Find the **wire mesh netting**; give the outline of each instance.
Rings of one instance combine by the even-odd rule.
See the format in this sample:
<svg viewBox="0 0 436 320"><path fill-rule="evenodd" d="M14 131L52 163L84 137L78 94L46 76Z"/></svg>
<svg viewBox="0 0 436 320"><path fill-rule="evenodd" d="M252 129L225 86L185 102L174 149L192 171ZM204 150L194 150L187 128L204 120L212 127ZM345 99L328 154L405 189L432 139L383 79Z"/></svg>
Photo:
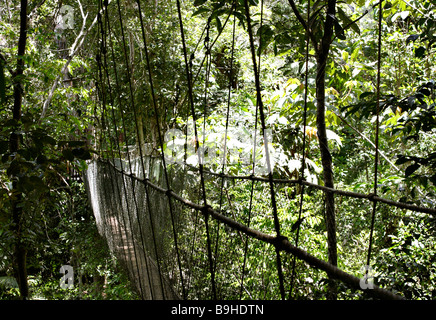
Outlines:
<svg viewBox="0 0 436 320"><path fill-rule="evenodd" d="M309 291L323 281L341 280L346 286L344 290L353 289L363 290L368 287L367 277L363 286L361 279L338 268L335 259L330 262L330 257L336 256L336 230L328 213L334 217L334 196L338 195L355 198L370 205L366 210L372 214L367 260L369 266L377 203L382 203L399 208L436 214L436 210L381 198L377 194L377 174L375 174L374 193L365 194L335 189L332 185L319 185L304 179L305 159L296 160L301 166L301 177L296 180L277 179L273 177L264 115L259 74L251 25L248 1L244 1L245 12L252 54L256 97L255 131L259 129L259 137L263 137L266 171L261 178L254 169L255 163L253 154L253 169L250 176L231 176L231 171L212 172L205 169L200 157L195 167L186 163L186 150L176 155L181 162L165 161L160 117L153 85L152 69L150 64L140 5L138 0L138 15L142 29L144 54L149 78L150 110L156 119L149 119L155 126L154 143L160 146L159 156L143 156L144 130L132 83L120 5L117 0L118 19L110 19L107 4L100 3L105 15L100 17L101 48L99 54L99 102L101 106L100 159L89 163L85 179L99 231L108 241L111 250L128 272L138 291L144 299L271 299L290 297L294 282L303 285ZM193 95L193 71L188 61L180 3L176 1L184 54L188 92L183 100L189 105L194 126L193 152L201 151L196 124L197 117ZM119 20L120 42L125 64L125 79L120 74L114 50L112 22ZM397 299L401 297L385 289L374 286L367 293L375 297ZM297 239L304 218L318 233L315 240L303 234ZM304 186L310 187L312 210L302 217L305 193ZM121 148L133 149L129 144L139 146L139 157L132 159L134 152L126 152L127 160L121 158ZM329 277L314 284L309 276L325 271ZM203 62L210 63L207 56L213 44L205 40L206 52ZM328 253L328 258L312 256L309 250ZM231 86L229 86L227 117L229 114ZM287 187L293 194L292 202L287 194ZM206 89L204 112L206 116L207 97ZM257 128L259 110L261 127ZM224 131L227 140L228 120ZM226 23L235 7L232 5ZM106 121L113 124L106 129ZM296 258L304 262L296 264Z"/></svg>
<svg viewBox="0 0 436 320"><path fill-rule="evenodd" d="M137 158L129 162L116 159L108 161L98 160L89 163L85 181L100 234L107 239L110 249L126 271L142 299L280 299L275 247L293 254L304 262L296 265L297 282L308 295L320 289L319 285L322 281L311 281L311 279L324 279L321 269L341 280L346 284L343 290L358 289L361 279L342 271L322 260L311 256L308 252L319 249L326 251L326 237L321 235L317 240L304 235L300 240L300 248L295 247L289 242L295 240L294 223L284 223L296 217L297 206L290 207L288 189L277 187L278 205L293 213L286 218L282 215L283 233L291 237L275 243L274 230L272 219L272 209L267 202L269 187L266 181L256 182L252 180L241 181L228 177L218 178L213 172L205 172L205 184L211 209L207 211L197 203L201 202L198 171L188 166L174 164L167 167L170 184L170 188L166 185L161 158L157 157L143 157L143 161ZM284 287L289 289L292 275L293 255L282 254L282 267L284 271ZM367 293L382 298L399 298L387 290L376 287ZM250 204L241 200L251 189L253 183L253 206L257 209L250 212ZM317 225L322 219L322 212L318 212L307 218ZM321 195L323 191L315 190L312 196ZM324 200L319 196L320 206Z"/></svg>
<svg viewBox="0 0 436 320"><path fill-rule="evenodd" d="M143 299L210 299L213 295L210 274L214 274L218 298L227 299L236 299L240 298L257 299L277 297L277 278L275 272L274 251L271 245L251 239L241 232L219 223L204 216L201 211L165 196L166 183L164 177L162 163L159 157L144 157L145 162L137 158L128 162L117 159L113 162L97 161L90 162L85 177L85 182L99 232L107 241L112 252L127 272ZM232 191L230 178L223 182L229 186L222 192L212 192L213 187L217 191L221 180L210 174L205 177L211 191L208 197L211 204L215 207L221 207L221 212L247 225L247 207L240 206L237 198L232 205L232 199L240 185L232 183L236 189ZM196 202L201 197L198 186L199 177L197 171L175 164L168 168L170 179L171 190L189 200ZM143 171L148 181L163 189L159 190L146 186ZM270 214L269 209L262 213L253 213L253 218ZM212 266L208 256L208 247L214 256ZM272 225L263 227L264 232L272 232ZM269 189L262 187L257 192L260 196ZM209 238L206 234L205 221L208 220ZM255 250L257 256L247 254L251 250ZM145 170L141 169L144 162Z"/></svg>

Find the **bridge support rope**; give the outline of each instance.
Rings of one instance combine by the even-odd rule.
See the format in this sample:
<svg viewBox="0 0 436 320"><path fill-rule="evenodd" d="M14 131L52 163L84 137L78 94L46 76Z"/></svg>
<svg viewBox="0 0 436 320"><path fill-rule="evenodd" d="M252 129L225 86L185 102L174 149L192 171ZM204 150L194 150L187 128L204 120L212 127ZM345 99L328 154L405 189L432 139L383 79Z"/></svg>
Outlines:
<svg viewBox="0 0 436 320"><path fill-rule="evenodd" d="M106 132L103 127L102 139L109 142L107 158L90 163L87 175L87 182L96 219L113 250L124 261L133 278L139 279L138 287L144 299L165 299L209 297L216 299L219 295L218 279L221 275L217 272L219 232L221 225L246 237L243 247L242 275L237 277L241 286L237 295L242 296L244 285L249 240L255 239L275 250L275 256L280 297L285 299L285 280L281 259L289 259L287 253L317 269L323 270L332 278L338 279L355 289L361 290L361 279L350 274L298 247L298 234L294 245L281 233L274 185L282 184L306 186L323 191L372 201L374 205L371 234L374 226L375 207L378 202L409 210L436 215L436 210L397 202L378 197L376 191L368 195L325 187L305 181L303 175L299 180L273 179L267 143L265 144L268 172L268 178L254 176L255 165L253 161L253 174L249 176L230 176L224 174L224 166L220 174L205 170L199 154L199 167L192 167L184 163L181 171L171 177L165 161L162 134L154 89L140 2L137 0L152 101L159 135L160 155L153 158L146 154L139 143L139 158L134 160L127 149L127 164L122 159L115 109L121 114L123 134L127 137L125 113L130 112L134 115L136 140L141 141L140 137L126 44L119 1L117 1L119 22L122 38L121 45L127 70L128 86L127 101L113 99L110 75L106 57L109 50L112 54L116 91L120 94L122 85L118 78L107 5L105 4L105 25L100 17L102 47L98 57L100 70L99 91L103 122L107 124L105 117L112 118L114 128ZM251 180L251 194L248 223L244 224L222 213L222 198L224 179L235 180ZM250 227L254 182L268 183L270 194L275 236ZM245 0L244 3L255 77L257 102L256 117L259 109L262 134L266 130L259 78L260 60L258 70L251 26L249 3ZM186 49L180 4L177 0L177 6L189 89L187 94L194 123L196 148L199 148L193 97L193 72ZM220 203L218 211L212 207L213 200L206 199L206 178L221 177ZM187 169L199 171L200 189L199 204L195 202L190 189L183 187ZM375 286L364 291L370 296L382 299L404 299L398 295L385 289ZM207 239L205 248L197 248L196 239ZM216 235L215 256L212 251L213 229ZM292 267L291 294L295 273L295 259ZM205 55L200 70L206 58L206 69L210 71L210 62ZM301 194L298 219L301 217L303 194ZM200 281L205 288L204 293L194 281ZM226 257L229 261L223 262L232 267L231 257ZM194 285L198 291L194 294L189 291ZM103 199L102 193L106 192L105 197L115 194L112 198ZM370 263L371 240L367 258ZM304 173L304 156L300 172ZM190 219L191 224L185 225L185 219ZM227 254L237 254L235 249ZM234 239L228 235L230 244ZM230 83L228 109L230 105ZM216 229L212 228L212 223L216 223ZM110 45L106 45L106 35ZM208 48L208 52L218 38ZM113 153L117 148L118 156ZM305 86L307 91L307 73Z"/></svg>
<svg viewBox="0 0 436 320"><path fill-rule="evenodd" d="M148 186L159 193L163 196L168 196L187 207L197 211L203 215L207 214L210 217L234 230L241 232L251 238L253 238L268 244L272 245L280 251L289 253L313 267L325 271L328 275L345 283L356 290L362 290L360 283L361 279L344 271L333 265L312 255L304 250L293 245L286 237L282 236L278 237L255 230L218 212L208 205L204 206L193 202L183 197L174 191L162 187L157 184L152 182L147 178L145 179L126 172L109 160L99 160L93 163L95 164L112 167L119 175L134 179L138 182ZM365 291L368 295L378 299L401 300L405 298L390 291L374 285L374 289L366 289Z"/></svg>

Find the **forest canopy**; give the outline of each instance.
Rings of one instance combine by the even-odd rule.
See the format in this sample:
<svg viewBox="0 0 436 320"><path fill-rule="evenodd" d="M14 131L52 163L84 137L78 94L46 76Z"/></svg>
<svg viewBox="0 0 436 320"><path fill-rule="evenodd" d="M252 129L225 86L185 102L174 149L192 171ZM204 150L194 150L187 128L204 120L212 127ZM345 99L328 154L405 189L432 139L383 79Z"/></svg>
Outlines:
<svg viewBox="0 0 436 320"><path fill-rule="evenodd" d="M29 298L58 299L69 298L135 299L138 294L125 288L126 280L97 229L81 178L91 160L103 158L164 154L170 166L178 164L202 165L211 172L239 176L251 174L269 179L290 179L361 194L374 194L387 200L435 210L436 204L436 105L435 93L436 5L432 0L351 1L235 0L164 0L45 1L3 0L0 13L0 299ZM250 180L219 187L219 183L207 185L207 193L217 197L226 192L224 209L255 229L278 235L277 220L281 223L281 233L308 252L351 274L361 274L371 242L375 284L411 299L436 299L435 215L379 203L375 211L373 203L298 185L276 185L277 213L271 207L268 185L250 191ZM269 285L268 279L277 278L276 261L265 261L262 251L253 244L248 264L263 266L263 271L249 273L245 290L237 295L238 280L220 277L222 298L273 299L285 295L279 286ZM328 276L297 260L294 299L364 299L368 297L332 281ZM74 264L84 287L65 292L58 288L60 265ZM226 235L237 243L241 235L227 231ZM226 247L216 247L216 260L226 252ZM283 265L292 265L292 256L283 257ZM247 206L257 214L248 221ZM290 281L291 272L285 268L284 282ZM200 297L207 297L212 288L206 287Z"/></svg>

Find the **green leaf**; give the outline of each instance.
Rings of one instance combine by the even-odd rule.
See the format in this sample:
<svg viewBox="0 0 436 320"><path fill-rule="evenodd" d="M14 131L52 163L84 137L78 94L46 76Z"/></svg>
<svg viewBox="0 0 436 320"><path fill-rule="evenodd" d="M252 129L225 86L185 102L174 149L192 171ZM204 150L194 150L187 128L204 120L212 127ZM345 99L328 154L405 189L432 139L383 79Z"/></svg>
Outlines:
<svg viewBox="0 0 436 320"><path fill-rule="evenodd" d="M335 20L334 23L335 33L337 37L341 40L346 40L346 39L345 35L344 30L337 20Z"/></svg>
<svg viewBox="0 0 436 320"><path fill-rule="evenodd" d="M407 157L402 155L400 155L396 161L395 164L400 165L410 161L411 160Z"/></svg>
<svg viewBox="0 0 436 320"><path fill-rule="evenodd" d="M366 97L373 96L374 94L374 92L363 92L359 97L360 100L362 100L366 98Z"/></svg>
<svg viewBox="0 0 436 320"><path fill-rule="evenodd" d="M91 155L89 151L85 149L81 148L76 148L72 150L72 154L76 157L82 160L87 160L91 159Z"/></svg>
<svg viewBox="0 0 436 320"><path fill-rule="evenodd" d="M421 165L417 163L415 163L411 165L406 168L405 173L405 177L408 177L416 171Z"/></svg>
<svg viewBox="0 0 436 320"><path fill-rule="evenodd" d="M263 52L268 45L269 45L272 40L274 36L274 32L269 25L264 24L261 28L258 29L257 36L260 37L261 41L258 52Z"/></svg>
<svg viewBox="0 0 436 320"><path fill-rule="evenodd" d="M386 10L391 8L392 7L393 7L392 3L388 1L386 2L385 3L383 7L383 9L385 9Z"/></svg>
<svg viewBox="0 0 436 320"><path fill-rule="evenodd" d="M243 28L245 29L245 23L244 23L246 19L245 15L240 12L236 11L233 12L233 13L238 19Z"/></svg>
<svg viewBox="0 0 436 320"><path fill-rule="evenodd" d="M194 16L207 12L211 11L210 10L206 8L203 7L199 9L193 13L193 17Z"/></svg>
<svg viewBox="0 0 436 320"><path fill-rule="evenodd" d="M8 151L9 145L8 141L0 141L0 154L3 154L7 152Z"/></svg>
<svg viewBox="0 0 436 320"><path fill-rule="evenodd" d="M218 16L215 18L215 20L217 27L218 32L220 32L222 29L222 25L221 21Z"/></svg>
<svg viewBox="0 0 436 320"><path fill-rule="evenodd" d="M52 145L56 145L56 140L53 138L47 135L45 137L44 135L41 139L44 143Z"/></svg>
<svg viewBox="0 0 436 320"><path fill-rule="evenodd" d="M195 0L194 2L194 6L198 6L202 5L208 1L206 0Z"/></svg>
<svg viewBox="0 0 436 320"><path fill-rule="evenodd" d="M75 160L74 159L74 156L71 150L70 149L66 149L62 151L62 154L66 160L71 161Z"/></svg>
<svg viewBox="0 0 436 320"><path fill-rule="evenodd" d="M422 58L424 57L426 52L426 48L422 46L420 47L415 49L415 57L418 58Z"/></svg>
<svg viewBox="0 0 436 320"><path fill-rule="evenodd" d="M353 23L353 22L343 10L342 8L338 7L338 15L339 19L344 23L342 24L348 27L346 28L350 28L358 34L360 35L360 29L357 23Z"/></svg>

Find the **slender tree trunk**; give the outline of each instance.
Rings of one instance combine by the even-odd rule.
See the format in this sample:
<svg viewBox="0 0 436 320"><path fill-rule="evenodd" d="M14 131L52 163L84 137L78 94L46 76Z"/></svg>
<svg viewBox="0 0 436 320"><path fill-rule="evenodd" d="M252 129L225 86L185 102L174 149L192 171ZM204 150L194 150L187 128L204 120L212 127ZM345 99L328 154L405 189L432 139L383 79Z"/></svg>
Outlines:
<svg viewBox="0 0 436 320"><path fill-rule="evenodd" d="M321 70L319 61L318 63L318 67L316 89L317 111L317 131L322 163L324 183L326 187L334 188L334 180L332 168L332 158L329 150L327 137L326 133L325 114L325 70ZM325 192L325 219L327 231L328 251L328 261L333 265L337 266L337 245L336 234L335 207L334 194L330 192ZM333 286L330 286L330 299L335 299L334 290Z"/></svg>
<svg viewBox="0 0 436 320"><path fill-rule="evenodd" d="M17 61L17 66L13 77L14 91L13 119L17 124L11 133L9 143L10 151L13 155L19 150L20 146L19 122L21 119L21 110L23 94L22 77L24 69L24 61L22 57L25 53L27 33L27 10L28 4L27 0L21 0L20 23L20 31L18 44ZM17 190L18 182L18 177L12 176L13 195L12 202L13 231L15 238L15 244L14 253L15 263L14 265L19 286L21 299L27 299L28 295L27 271L26 264L26 258L27 252L26 247L23 241L22 232L22 215L23 211L20 203L22 200L22 194Z"/></svg>
<svg viewBox="0 0 436 320"><path fill-rule="evenodd" d="M317 108L317 131L322 163L324 183L326 187L334 188L334 180L332 166L332 159L327 140L325 118L325 88L323 71L319 71L317 75L321 78L317 84L316 90ZM326 221L329 241L329 262L334 265L337 265L336 238L336 232L334 200L334 193L326 192Z"/></svg>
<svg viewBox="0 0 436 320"><path fill-rule="evenodd" d="M330 48L331 40L333 36L334 17L336 10L336 0L329 0L328 4L323 37L318 51L316 56L317 60L316 92L317 110L317 131L322 163L324 183L326 187L334 188L334 181L332 165L332 157L328 145L325 118L325 71ZM336 230L334 194L330 192L325 192L325 218L327 231L328 251L328 261L333 265L337 266L337 249ZM336 299L336 288L332 283L329 287L328 299Z"/></svg>
<svg viewBox="0 0 436 320"><path fill-rule="evenodd" d="M333 38L336 9L337 0L327 0L326 14L324 24L324 32L320 41L311 29L311 24L303 18L293 0L288 1L297 19L305 29L309 38L313 45L316 53L317 68L316 73L316 92L317 112L316 116L317 124L317 132L321 155L324 183L326 187L334 188L334 182L332 166L332 159L328 144L325 120L325 72L331 44ZM328 259L331 264L337 266L337 250L336 231L335 212L334 193L325 191L325 217L328 240ZM336 287L332 282L329 287L328 299L336 299Z"/></svg>
<svg viewBox="0 0 436 320"><path fill-rule="evenodd" d="M138 150L137 148L138 155L140 155L141 152L144 156L147 153L145 140L144 133L143 116L143 112L139 108L137 116L138 140L137 143Z"/></svg>

